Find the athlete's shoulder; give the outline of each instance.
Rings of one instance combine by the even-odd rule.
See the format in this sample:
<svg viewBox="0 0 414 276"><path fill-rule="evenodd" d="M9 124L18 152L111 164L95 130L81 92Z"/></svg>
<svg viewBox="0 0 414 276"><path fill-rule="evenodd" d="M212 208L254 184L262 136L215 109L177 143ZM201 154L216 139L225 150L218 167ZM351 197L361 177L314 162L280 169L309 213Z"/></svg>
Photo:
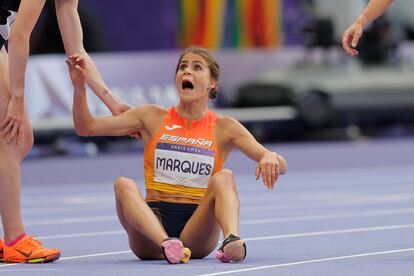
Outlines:
<svg viewBox="0 0 414 276"><path fill-rule="evenodd" d="M228 116L218 115L218 117L216 121L216 128L220 129L218 130L223 130L227 132L233 132L241 128L242 128L242 126L240 122L236 119L230 116Z"/></svg>
<svg viewBox="0 0 414 276"><path fill-rule="evenodd" d="M236 119L230 116L224 116L216 113L217 119L217 124L219 124L221 126L228 126L240 124Z"/></svg>
<svg viewBox="0 0 414 276"><path fill-rule="evenodd" d="M150 126L155 125L159 122L163 120L167 111L166 109L161 107L157 105L149 104L144 104L146 105L141 105L133 108L131 112L132 112L131 115L136 119L140 121L145 125L149 127Z"/></svg>

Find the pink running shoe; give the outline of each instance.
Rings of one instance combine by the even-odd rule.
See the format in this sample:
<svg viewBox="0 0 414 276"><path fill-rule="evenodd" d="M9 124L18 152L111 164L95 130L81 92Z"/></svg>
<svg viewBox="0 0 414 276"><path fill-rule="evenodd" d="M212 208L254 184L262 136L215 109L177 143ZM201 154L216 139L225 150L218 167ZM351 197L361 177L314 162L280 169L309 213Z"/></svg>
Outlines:
<svg viewBox="0 0 414 276"><path fill-rule="evenodd" d="M3 240L0 239L0 262L3 262L4 253L3 248L4 248L4 244Z"/></svg>
<svg viewBox="0 0 414 276"><path fill-rule="evenodd" d="M222 262L226 263L229 262L237 262L242 261L246 258L247 250L245 242L239 238L239 237L232 234L230 234L223 242L221 246L215 254L216 258Z"/></svg>
<svg viewBox="0 0 414 276"><path fill-rule="evenodd" d="M164 240L161 245L162 251L166 260L171 264L186 263L190 260L191 252L189 248L184 247L182 242L178 239L174 238L169 238L165 240Z"/></svg>

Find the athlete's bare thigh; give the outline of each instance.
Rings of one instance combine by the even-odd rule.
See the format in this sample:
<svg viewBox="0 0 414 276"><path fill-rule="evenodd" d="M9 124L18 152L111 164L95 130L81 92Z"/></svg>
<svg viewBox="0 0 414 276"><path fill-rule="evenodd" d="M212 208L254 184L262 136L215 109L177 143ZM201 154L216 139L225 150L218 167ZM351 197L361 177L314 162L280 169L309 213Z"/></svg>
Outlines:
<svg viewBox="0 0 414 276"><path fill-rule="evenodd" d="M1 50L0 55L0 121L1 121L5 118L7 110L7 105L9 101L10 97L8 90L9 85L8 84L8 77L7 54L4 48L4 46Z"/></svg>
<svg viewBox="0 0 414 276"><path fill-rule="evenodd" d="M7 112L7 107L10 99L8 65L8 55L4 47L0 50L0 123L5 119ZM25 112L25 120L26 122L24 132L24 138L23 142L19 145L8 145L7 149L17 153L21 160L31 147L33 143L33 135L32 128L29 121L26 111ZM0 146L4 148L6 145L6 141L0 137Z"/></svg>

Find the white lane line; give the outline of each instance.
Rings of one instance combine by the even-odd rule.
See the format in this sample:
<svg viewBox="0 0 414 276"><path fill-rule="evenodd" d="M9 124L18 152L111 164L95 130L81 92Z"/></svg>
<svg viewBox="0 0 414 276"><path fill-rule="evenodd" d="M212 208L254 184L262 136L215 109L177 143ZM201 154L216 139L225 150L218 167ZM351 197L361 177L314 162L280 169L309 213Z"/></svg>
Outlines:
<svg viewBox="0 0 414 276"><path fill-rule="evenodd" d="M277 239L294 238L298 237L317 236L349 233L366 232L375 231L392 230L410 228L414 228L414 224L409 224L405 225L397 225L383 226L362 228L346 229L335 230L329 231L322 231L292 234L261 237L255 237L243 239L246 241L255 241ZM70 235L71 234L65 235L49 236L39 237L39 239L48 239L61 238L82 237L98 235L122 234L125 231L107 231L105 232L99 232L81 233ZM92 254L60 258L60 260L68 260L86 258L105 256L130 253L130 250L124 250L126 251L107 252ZM1 267L16 265L17 264L4 264L0 266ZM276 266L282 266L281 264Z"/></svg>
<svg viewBox="0 0 414 276"><path fill-rule="evenodd" d="M249 241L256 241L263 240L280 239L291 238L304 237L317 236L328 235L343 234L352 233L369 232L389 230L397 230L401 229L414 228L414 224L406 224L404 225L396 225L382 226L372 227L358 228L344 229L324 231L308 232L292 234L279 235L259 237L247 238L242 240Z"/></svg>
<svg viewBox="0 0 414 276"><path fill-rule="evenodd" d="M56 262L67 260L79 259L86 258L98 257L105 256L115 255L131 253L133 252L130 250L126 250L124 251L107 252L99 253L84 255L75 256L67 257L62 257ZM24 264L13 263L11 264L1 264L0 267L6 267L20 265L26 265ZM6 270L4 271L8 271L10 270Z"/></svg>
<svg viewBox="0 0 414 276"><path fill-rule="evenodd" d="M294 170L290 171L288 175L298 176L302 176L308 179L316 175L325 176L337 176L338 174L343 175L345 171L348 175L353 174L374 175L378 176L378 171L384 172L385 171L401 171L405 172L412 173L414 168L414 163L411 164L391 165L381 166L360 166L356 167L336 168L329 168L322 171L318 168L314 169L308 169Z"/></svg>
<svg viewBox="0 0 414 276"><path fill-rule="evenodd" d="M297 196L295 203L288 203L266 204L266 211L275 210L275 211L302 210L316 209L332 207L338 208L341 207L347 207L362 206L369 210L370 206L384 203L389 204L401 203L402 204L411 204L414 197L414 194L410 194L406 193L402 194L382 195L366 195L344 194L343 192L339 195L338 193L312 194ZM263 204L259 205L252 202L252 204L241 205L241 213L252 212L259 212L263 213ZM313 204L318 200L318 205Z"/></svg>
<svg viewBox="0 0 414 276"><path fill-rule="evenodd" d="M414 228L414 224L405 224L401 225L391 225L371 227L357 228L353 228L333 230L320 231L289 234L268 236L258 237L245 238L242 240L249 241L255 241L266 240L279 239L292 238L303 237L318 236L327 235L344 234L351 233L370 232L392 230L406 229L410 228ZM56 235L46 236L40 236L36 238L43 240L47 240L68 238L91 237L95 236L114 235L126 235L124 230L116 230L112 231L92 232L69 234Z"/></svg>
<svg viewBox="0 0 414 276"><path fill-rule="evenodd" d="M363 211L356 213L355 212L320 215L299 216L293 217L292 216L286 217L273 218L265 219L243 220L240 221L240 225L259 224L266 224L284 222L309 221L314 220L336 219L349 218L367 217L372 216L395 215L411 214L414 213L414 208L402 208L400 209L387 209L383 210ZM89 217L77 217L62 219L38 220L28 220L25 222L25 226L52 225L68 224L89 223L99 222L118 221L117 216L91 216ZM0 226L2 226L1 222Z"/></svg>
<svg viewBox="0 0 414 276"><path fill-rule="evenodd" d="M265 224L283 222L307 221L312 220L336 219L349 218L353 218L373 216L393 215L400 214L410 214L414 213L414 208L403 208L401 209L374 210L372 211L362 211L357 213L353 212L347 213L342 213L322 215L296 216L298 217L284 217L269 219L264 219L244 220L240 221L240 225L259 224Z"/></svg>
<svg viewBox="0 0 414 276"><path fill-rule="evenodd" d="M29 269L5 269L1 270L0 268L0 272L22 272L39 271L61 271L64 269L33 269L27 268Z"/></svg>
<svg viewBox="0 0 414 276"><path fill-rule="evenodd" d="M86 258L97 257L106 256L115 255L131 253L133 252L130 250L124 250L126 251L121 251L109 252L99 253L84 255L77 256L65 257L59 259L62 260L68 260L79 259Z"/></svg>
<svg viewBox="0 0 414 276"><path fill-rule="evenodd" d="M59 206L61 207L54 206L53 208L49 207L23 207L22 210L22 214L25 215L33 215L33 214L37 215L41 214L42 215L47 214L58 213L79 212L85 212L86 209L88 212L97 211L106 211L110 210L110 211L114 210L114 206L113 204L109 205L110 204L106 205L92 205L70 206Z"/></svg>
<svg viewBox="0 0 414 276"><path fill-rule="evenodd" d="M87 217L76 217L61 219L38 220L28 220L23 224L26 226L50 225L70 224L87 223L101 222L116 221L118 220L117 216L91 216Z"/></svg>
<svg viewBox="0 0 414 276"><path fill-rule="evenodd" d="M242 269L226 271L218 272L214 273L202 274L196 276L209 276L229 274L239 273L251 271L267 269L274 268L291 266L298 265L314 263L322 262L331 261L341 260L354 258L365 257L388 254L399 253L414 251L414 248L407 248L405 249L401 249L385 251L381 251L366 253L350 255L339 256L335 257L316 259L303 261L287 263L271 265L263 266L253 267Z"/></svg>
<svg viewBox="0 0 414 276"><path fill-rule="evenodd" d="M364 211L357 213L353 212L347 213L332 214L324 215L296 216L298 217L284 217L269 219L243 220L239 223L242 225L255 224L264 224L282 222L288 222L314 220L330 219L349 218L359 217L374 216L388 215L405 214L410 214L414 213L414 208L405 208L401 209L376 210L372 211ZM119 219L115 216L95 216L93 217L79 217L63 219L53 220L49 220L29 221L25 223L26 226L58 224L84 223L93 222L97 222L116 221Z"/></svg>
<svg viewBox="0 0 414 276"><path fill-rule="evenodd" d="M54 235L46 236L39 236L35 238L42 240L58 239L73 238L92 237L97 236L116 235L125 234L126 236L126 234L125 230L116 230L112 231L108 231L92 232L81 233L69 234Z"/></svg>

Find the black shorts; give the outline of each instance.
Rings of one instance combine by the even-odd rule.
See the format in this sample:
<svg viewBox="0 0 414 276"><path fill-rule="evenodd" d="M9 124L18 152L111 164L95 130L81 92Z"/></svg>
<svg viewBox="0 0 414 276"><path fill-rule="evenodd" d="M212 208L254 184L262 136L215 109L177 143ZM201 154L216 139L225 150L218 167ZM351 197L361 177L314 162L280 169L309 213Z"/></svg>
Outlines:
<svg viewBox="0 0 414 276"><path fill-rule="evenodd" d="M8 10L12 11L17 12L19 8L21 0L0 0L0 6L3 7Z"/></svg>
<svg viewBox="0 0 414 276"><path fill-rule="evenodd" d="M8 40L11 26L13 24L16 14L16 12L8 9L6 5L0 4L0 50L4 45L6 40Z"/></svg>
<svg viewBox="0 0 414 276"><path fill-rule="evenodd" d="M181 204L177 203L157 202L148 202L149 207L150 207L161 223L166 231L169 237L174 237L179 238L180 235L184 227L198 206L197 204Z"/></svg>

